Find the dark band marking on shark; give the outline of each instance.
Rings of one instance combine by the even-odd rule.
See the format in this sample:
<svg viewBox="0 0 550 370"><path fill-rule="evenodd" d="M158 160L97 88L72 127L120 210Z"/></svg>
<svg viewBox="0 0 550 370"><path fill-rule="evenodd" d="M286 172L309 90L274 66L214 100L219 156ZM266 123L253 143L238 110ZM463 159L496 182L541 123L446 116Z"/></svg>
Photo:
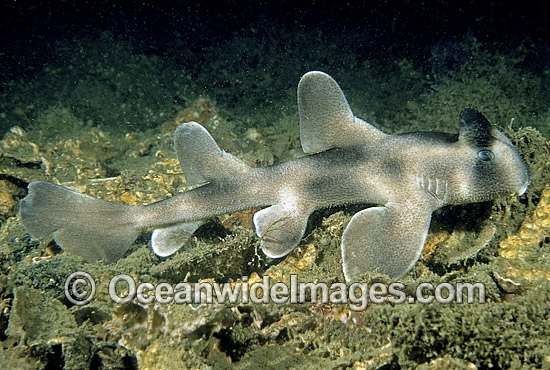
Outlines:
<svg viewBox="0 0 550 370"><path fill-rule="evenodd" d="M160 256L167 256L177 251L200 225L212 216L253 208L263 208L254 215L254 222L264 253L273 258L285 256L298 245L304 234L309 214L322 207L356 203L378 205L363 210L354 215L343 234L342 251L344 273L347 280L368 271L378 271L397 278L407 273L417 261L423 249L433 210L446 205L485 201L499 196L525 193L529 179L527 166L509 139L497 129L480 113L472 109L466 109L459 114L459 135L436 133L385 134L370 124L354 116L340 87L328 74L315 71L303 75L298 87L301 144L307 156L262 168L251 168L243 161L221 150L207 131L197 123L191 122L180 125L174 132L174 145L190 190L168 199L145 206L125 206L87 196L48 182L34 182L28 185L28 194L20 203L20 214L23 225L33 238L42 238L52 233L55 241L68 252L82 256L87 261L115 261L121 257L142 231L154 228L151 240L154 252Z"/></svg>

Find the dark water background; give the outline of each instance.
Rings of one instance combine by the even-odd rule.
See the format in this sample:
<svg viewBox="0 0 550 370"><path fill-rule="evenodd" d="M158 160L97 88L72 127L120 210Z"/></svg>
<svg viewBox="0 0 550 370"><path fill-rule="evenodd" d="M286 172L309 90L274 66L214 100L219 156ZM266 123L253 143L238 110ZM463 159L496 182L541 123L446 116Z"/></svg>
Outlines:
<svg viewBox="0 0 550 370"><path fill-rule="evenodd" d="M111 126L119 124L135 129L154 127L160 123L142 110L172 114L180 108L190 96L208 96L234 116L257 113L253 120L262 125L263 114L293 103L283 99L292 93L300 76L309 69L323 69L327 72L343 71L335 77L342 83L357 80L356 73L367 62L383 66L405 58L415 70L434 79L443 79L447 72L459 69L468 57L468 51L460 43L467 39L485 44L493 52L507 53L522 45L529 45L532 50L519 68L540 76L550 62L548 2L484 1L326 1L306 3L291 1L256 1L200 2L176 1L153 2L131 1L50 1L7 1L0 3L0 63L2 70L0 78L0 135L13 125L30 126L44 109L57 104L69 107L79 118ZM183 98L170 83L178 79L176 71L186 74L189 96ZM110 83L113 95L105 103L91 98L89 91L103 88ZM115 77L118 72L126 73L126 80ZM138 93L132 82L143 85ZM380 70L380 78L385 73L392 74L391 70ZM85 83L94 78L99 85ZM131 110L124 103L137 105Z"/></svg>

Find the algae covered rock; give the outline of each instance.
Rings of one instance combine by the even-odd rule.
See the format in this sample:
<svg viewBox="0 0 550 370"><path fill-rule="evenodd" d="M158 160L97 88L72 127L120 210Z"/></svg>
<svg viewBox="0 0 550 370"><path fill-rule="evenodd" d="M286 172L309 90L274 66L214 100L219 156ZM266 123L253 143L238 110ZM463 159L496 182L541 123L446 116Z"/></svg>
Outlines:
<svg viewBox="0 0 550 370"><path fill-rule="evenodd" d="M43 342L54 344L63 343L68 341L73 331L76 327L76 323L73 316L67 308L61 302L38 290L31 288L22 286L14 289L14 297L13 304L10 315L9 324L6 332L9 337L16 341L31 345Z"/></svg>

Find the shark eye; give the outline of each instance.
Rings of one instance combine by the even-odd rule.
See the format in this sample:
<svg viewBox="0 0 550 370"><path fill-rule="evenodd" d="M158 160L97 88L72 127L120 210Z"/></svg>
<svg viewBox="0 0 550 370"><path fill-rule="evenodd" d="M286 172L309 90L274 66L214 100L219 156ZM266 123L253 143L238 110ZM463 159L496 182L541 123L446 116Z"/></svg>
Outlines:
<svg viewBox="0 0 550 370"><path fill-rule="evenodd" d="M477 155L479 156L477 157L483 161L488 162L494 159L495 157L494 153L491 150L487 149L483 149L479 151L478 151Z"/></svg>

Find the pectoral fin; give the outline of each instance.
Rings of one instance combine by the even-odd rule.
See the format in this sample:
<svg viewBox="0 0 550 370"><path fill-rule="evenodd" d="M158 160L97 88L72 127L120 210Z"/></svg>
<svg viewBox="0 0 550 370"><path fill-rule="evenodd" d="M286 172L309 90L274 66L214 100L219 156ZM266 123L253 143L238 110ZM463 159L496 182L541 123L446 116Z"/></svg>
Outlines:
<svg viewBox="0 0 550 370"><path fill-rule="evenodd" d="M257 234L261 239L261 244L262 250L268 257L275 258L283 257L293 250L299 243L305 231L309 214L301 213L297 208L292 205L286 204L278 204L262 210L255 214L253 219Z"/></svg>
<svg viewBox="0 0 550 370"><path fill-rule="evenodd" d="M407 201L402 203L390 202L385 206L369 208L361 211L354 215L344 232L342 242L342 248L344 275L347 281L366 272L378 272L386 274L393 278L399 278L407 273L414 265L422 252L429 227L432 210L420 202Z"/></svg>

